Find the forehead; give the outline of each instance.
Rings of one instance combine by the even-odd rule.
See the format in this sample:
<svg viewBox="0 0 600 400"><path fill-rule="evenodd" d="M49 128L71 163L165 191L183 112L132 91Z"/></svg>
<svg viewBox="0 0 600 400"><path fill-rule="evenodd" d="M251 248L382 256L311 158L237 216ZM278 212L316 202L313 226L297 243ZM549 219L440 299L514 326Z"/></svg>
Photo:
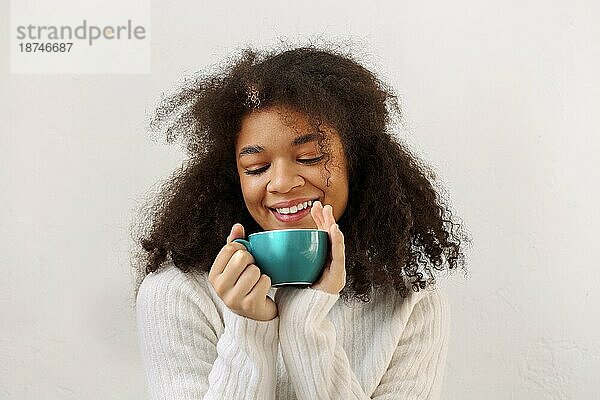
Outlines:
<svg viewBox="0 0 600 400"><path fill-rule="evenodd" d="M243 117L241 123L240 131L237 138L236 147L238 148L248 144L256 144L260 142L268 146L270 143L283 141L290 142L299 135L317 131L311 125L308 118L302 113L279 107L270 107L272 108L254 112Z"/></svg>

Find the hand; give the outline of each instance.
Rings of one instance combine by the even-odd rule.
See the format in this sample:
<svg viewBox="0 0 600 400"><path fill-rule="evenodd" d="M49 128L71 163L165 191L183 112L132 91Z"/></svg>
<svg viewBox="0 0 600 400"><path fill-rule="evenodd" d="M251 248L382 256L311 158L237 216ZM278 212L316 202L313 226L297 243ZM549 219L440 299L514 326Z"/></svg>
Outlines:
<svg viewBox="0 0 600 400"><path fill-rule="evenodd" d="M346 283L345 252L344 236L335 221L333 214L333 210L331 205L322 206L321 202L317 201L312 204L311 211L311 215L318 228L328 231L331 246L331 250L327 260L320 280L311 286L311 288L323 291L332 294L338 294L342 290Z"/></svg>
<svg viewBox="0 0 600 400"><path fill-rule="evenodd" d="M208 279L217 294L228 308L239 315L259 321L266 321L274 319L278 314L277 307L274 301L267 295L271 285L271 279L266 275L261 273L260 269L254 264L255 260L242 243L232 242L237 238L244 238L244 227L240 224L235 224L224 246L216 257L209 273Z"/></svg>

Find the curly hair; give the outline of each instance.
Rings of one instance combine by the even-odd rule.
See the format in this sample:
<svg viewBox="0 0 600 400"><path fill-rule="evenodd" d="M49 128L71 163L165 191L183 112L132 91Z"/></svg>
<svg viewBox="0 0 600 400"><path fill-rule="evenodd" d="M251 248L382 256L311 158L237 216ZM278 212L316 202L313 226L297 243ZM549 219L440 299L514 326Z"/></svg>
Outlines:
<svg viewBox="0 0 600 400"><path fill-rule="evenodd" d="M209 271L233 224L241 222L248 234L262 230L246 210L235 160L235 142L244 116L256 110L276 106L284 106L304 114L318 129L326 123L339 133L347 160L349 185L348 205L338 223L345 237L347 284L340 294L345 301L354 298L368 303L373 290L390 288L405 297L409 290L419 291L434 283L439 272L461 267L466 273L464 247L470 240L435 188L436 174L391 133L393 114L401 115L397 97L373 73L362 66L351 55L310 45L291 49L263 51L245 49L215 73L198 75L186 80L174 94L163 96L150 122L150 127L166 135L167 142L181 140L189 157L163 185L140 219L136 241L141 247L137 261L138 285L146 274L157 271L168 256L181 271ZM322 136L319 145L326 155L328 150L326 137Z"/></svg>

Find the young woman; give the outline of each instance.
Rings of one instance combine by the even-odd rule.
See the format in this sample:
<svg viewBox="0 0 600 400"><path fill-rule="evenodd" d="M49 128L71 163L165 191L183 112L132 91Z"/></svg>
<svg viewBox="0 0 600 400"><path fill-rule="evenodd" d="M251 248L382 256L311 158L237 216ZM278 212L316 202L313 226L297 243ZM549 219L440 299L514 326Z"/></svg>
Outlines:
<svg viewBox="0 0 600 400"><path fill-rule="evenodd" d="M370 72L346 54L310 47L265 53L247 50L220 71L188 82L175 94L162 100L152 126L165 129L169 140L182 139L190 156L186 163L165 185L150 213L142 221L140 282L137 298L138 331L146 375L152 399L438 399L443 379L449 332L449 306L443 291L435 284L438 272L464 266L463 246L468 240L433 187L435 175L389 133L390 113L398 110L396 97ZM291 228L320 228L328 231L331 244L329 258L320 279L308 288L284 287L272 288L269 276L262 274L243 245L232 241L258 231Z"/></svg>

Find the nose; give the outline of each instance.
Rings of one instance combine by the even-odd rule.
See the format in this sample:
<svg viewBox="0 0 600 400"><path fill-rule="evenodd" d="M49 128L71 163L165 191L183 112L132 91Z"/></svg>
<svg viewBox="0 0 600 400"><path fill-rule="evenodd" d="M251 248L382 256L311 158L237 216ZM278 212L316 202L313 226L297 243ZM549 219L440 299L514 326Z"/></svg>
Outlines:
<svg viewBox="0 0 600 400"><path fill-rule="evenodd" d="M296 187L304 185L305 180L299 173L298 168L290 163L280 162L271 164L271 174L269 183L267 185L267 190L270 192L286 193Z"/></svg>

